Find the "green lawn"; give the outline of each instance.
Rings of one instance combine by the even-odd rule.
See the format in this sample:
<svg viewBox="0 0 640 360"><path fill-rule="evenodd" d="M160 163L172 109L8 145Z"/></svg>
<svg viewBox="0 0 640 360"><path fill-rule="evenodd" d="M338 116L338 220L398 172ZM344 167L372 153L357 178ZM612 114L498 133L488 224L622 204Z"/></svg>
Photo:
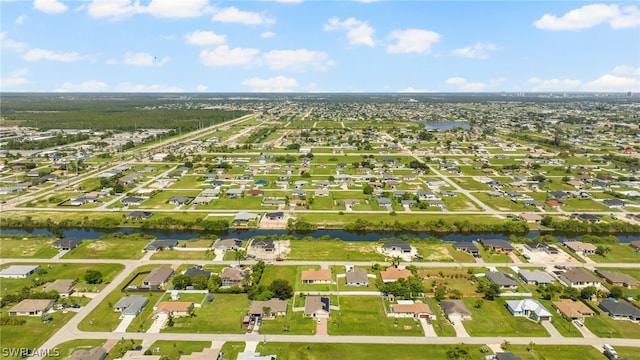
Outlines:
<svg viewBox="0 0 640 360"><path fill-rule="evenodd" d="M482 246L478 246L482 259L486 262L493 263L512 263L513 261L507 254L497 251L489 251L485 250Z"/></svg>
<svg viewBox="0 0 640 360"><path fill-rule="evenodd" d="M264 270L260 283L262 285L267 286L272 283L276 279L283 279L288 281L295 289L296 285L296 280L297 266L283 266L267 265Z"/></svg>
<svg viewBox="0 0 640 360"><path fill-rule="evenodd" d="M640 339L640 325L627 320L613 320L606 314L599 315L595 315L589 318L585 318L584 325L596 335L596 336L604 338L625 338Z"/></svg>
<svg viewBox="0 0 640 360"><path fill-rule="evenodd" d="M338 240L301 240L291 240L290 243L291 252L287 255L287 260L342 261L383 261L384 257L375 250L379 243L363 242L350 242Z"/></svg>
<svg viewBox="0 0 640 360"><path fill-rule="evenodd" d="M183 355L188 355L194 352L199 352L206 348L211 348L211 341L182 341L160 340L156 340L149 348L153 353L153 355L159 355L168 360L177 360Z"/></svg>
<svg viewBox="0 0 640 360"><path fill-rule="evenodd" d="M448 262L475 262L475 259L470 255L464 252L458 251L454 249L452 244L446 243L435 243L427 241L412 241L411 245L415 247L420 255L424 257L421 261Z"/></svg>
<svg viewBox="0 0 640 360"><path fill-rule="evenodd" d="M0 258L50 258L58 253L58 249L53 248L51 244L56 240L51 238L33 238L15 239L0 239Z"/></svg>
<svg viewBox="0 0 640 360"><path fill-rule="evenodd" d="M176 318L174 327L167 327L161 331L165 333L213 333L217 334L232 333L237 334L246 332L241 322L243 318L247 313L250 302L245 294L215 294L215 298L211 303L205 302L202 307L195 310L196 317Z"/></svg>
<svg viewBox="0 0 640 360"><path fill-rule="evenodd" d="M63 343L56 346L58 350L59 355L53 354L55 356L48 356L44 358L48 360L64 358L65 359L72 354L75 350L89 350L95 347L104 345L106 341L101 339L83 339L81 340L74 340Z"/></svg>
<svg viewBox="0 0 640 360"><path fill-rule="evenodd" d="M141 346L142 342L141 340L125 339L124 340L124 336L109 352L105 360L112 360L121 358L126 352L130 350L135 350L139 346Z"/></svg>
<svg viewBox="0 0 640 360"><path fill-rule="evenodd" d="M257 351L265 355L277 355L278 359L314 360L335 359L365 360L376 359L413 360L419 359L442 360L448 360L447 351L453 346L447 345L415 345L393 344L353 344L331 343L280 343L267 341L267 343L260 343L257 347ZM479 350L481 346L477 345L468 345L469 350L472 354L476 353L480 355Z"/></svg>
<svg viewBox="0 0 640 360"><path fill-rule="evenodd" d="M468 320L462 323L470 336L508 336L531 337L540 337L549 336L546 330L539 324L527 318L512 316L504 305L504 300L500 299L493 301L484 301L483 305L479 310L473 306L476 300L471 298L463 299L468 309L472 312L472 320ZM486 320L491 318L491 322Z"/></svg>
<svg viewBox="0 0 640 360"><path fill-rule="evenodd" d="M608 244L603 246L607 247L611 250L605 257L598 255L591 255L588 257L597 262L606 263L640 263L640 253L632 249L629 244Z"/></svg>
<svg viewBox="0 0 640 360"><path fill-rule="evenodd" d="M289 303L288 311L285 316L274 319L269 319L263 320L259 330L259 334L299 335L313 335L316 331L316 321L312 318L304 317L304 312L293 312Z"/></svg>
<svg viewBox="0 0 640 360"><path fill-rule="evenodd" d="M236 360L238 353L244 351L245 347L245 342L225 342L220 350L222 355L220 360Z"/></svg>
<svg viewBox="0 0 640 360"><path fill-rule="evenodd" d="M45 342L56 331L70 320L76 314L72 312L63 313L59 311L52 314L52 320L47 323L43 323L39 316L33 317L20 317L28 321L23 325L4 325L0 327L0 338L2 343L2 347L7 349L14 348L36 348ZM8 317L7 310L2 312L2 317ZM7 359L18 359L20 356L10 357L8 355Z"/></svg>
<svg viewBox="0 0 640 360"><path fill-rule="evenodd" d="M189 251L170 249L172 250L164 250L156 252L151 256L151 260L163 260L167 259L184 260L213 260L215 256L214 255L213 251Z"/></svg>
<svg viewBox="0 0 640 360"><path fill-rule="evenodd" d="M77 279L78 281L74 288L83 292L84 290L94 292L100 291L109 282L125 267L120 264L81 264L59 263L33 263L33 265L39 265L41 270L25 279L1 279L0 296L7 293L14 293L19 291L25 287L33 287L33 281L37 278L45 282L50 282L59 279ZM87 270L93 270L100 271L103 275L103 284L88 284L84 281L83 276ZM2 268L7 268L10 264L4 264Z"/></svg>
<svg viewBox="0 0 640 360"><path fill-rule="evenodd" d="M395 318L386 316L382 299L378 296L341 296L339 300L340 310L332 310L330 319L328 325L328 333L331 335L363 335L386 336L423 336L424 334L420 323L412 318Z"/></svg>
<svg viewBox="0 0 640 360"><path fill-rule="evenodd" d="M570 359L591 360L601 360L605 358L602 353L602 352L591 346L586 346L568 345L564 346L550 345L535 345L534 343L532 352L527 350L528 345L510 345L509 350L524 360Z"/></svg>

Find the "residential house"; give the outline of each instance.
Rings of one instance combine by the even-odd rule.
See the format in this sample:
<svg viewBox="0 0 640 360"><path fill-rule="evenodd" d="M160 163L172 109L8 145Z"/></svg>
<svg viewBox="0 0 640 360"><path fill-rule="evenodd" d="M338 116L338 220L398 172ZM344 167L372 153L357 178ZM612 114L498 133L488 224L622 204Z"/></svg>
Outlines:
<svg viewBox="0 0 640 360"><path fill-rule="evenodd" d="M80 245L82 243L82 239L71 239L65 238L63 239L59 239L52 243L52 247L59 249L64 251L73 249Z"/></svg>
<svg viewBox="0 0 640 360"><path fill-rule="evenodd" d="M429 305L418 300L415 301L411 300L399 300L397 304L390 304L391 311L387 316L400 317L412 317L418 319L424 318L425 319L432 319L434 318L432 309Z"/></svg>
<svg viewBox="0 0 640 360"><path fill-rule="evenodd" d="M485 274L486 278L492 283L499 285L501 289L516 289L518 285L516 281L509 274L499 271L492 271Z"/></svg>
<svg viewBox="0 0 640 360"><path fill-rule="evenodd" d="M606 199L602 201L604 205L614 209L623 209L626 204L623 200L617 199Z"/></svg>
<svg viewBox="0 0 640 360"><path fill-rule="evenodd" d="M288 304L286 300L282 300L275 298L273 298L267 301L252 301L249 310L249 316L255 317L259 317L263 319L270 319L274 318L278 316L285 316L287 311Z"/></svg>
<svg viewBox="0 0 640 360"><path fill-rule="evenodd" d="M565 284L570 287L578 288L582 288L592 286L599 286L600 284L599 280L595 277L582 268L570 268L558 276L561 281Z"/></svg>
<svg viewBox="0 0 640 360"><path fill-rule="evenodd" d="M378 206L382 206L384 207L391 206L392 204L391 200L387 198L376 198L376 199Z"/></svg>
<svg viewBox="0 0 640 360"><path fill-rule="evenodd" d="M197 267L193 267L184 271L184 275L186 275L192 278L196 276L202 275L203 276L207 279L209 279L211 275L211 271L202 270L201 268Z"/></svg>
<svg viewBox="0 0 640 360"><path fill-rule="evenodd" d="M188 203L192 200L188 197L182 196L174 196L168 200L168 203L176 206L180 206L190 204Z"/></svg>
<svg viewBox="0 0 640 360"><path fill-rule="evenodd" d="M570 250L575 253L582 256L595 254L597 247L590 243L585 243L578 241L566 241L562 243Z"/></svg>
<svg viewBox="0 0 640 360"><path fill-rule="evenodd" d="M7 268L0 271L0 278L26 278L30 275L34 273L39 269L39 265L12 265Z"/></svg>
<svg viewBox="0 0 640 360"><path fill-rule="evenodd" d="M514 251L513 247L508 241L500 239L477 239L480 243L486 250L499 251L506 253L510 253Z"/></svg>
<svg viewBox="0 0 640 360"><path fill-rule="evenodd" d="M250 244L250 247L255 249L259 249L266 252L271 252L275 251L275 245L273 241L274 240L252 240Z"/></svg>
<svg viewBox="0 0 640 360"><path fill-rule="evenodd" d="M478 248L477 248L473 242L467 242L461 241L463 242L454 242L453 246L455 250L460 251L466 252L470 254L475 257L480 257L480 253Z"/></svg>
<svg viewBox="0 0 640 360"><path fill-rule="evenodd" d="M54 300L50 299L25 299L13 307L8 311L9 316L40 316L51 308L55 302Z"/></svg>
<svg viewBox="0 0 640 360"><path fill-rule="evenodd" d="M264 195L264 191L259 189L251 189L247 191L247 195L253 197L257 197L262 196Z"/></svg>
<svg viewBox="0 0 640 360"><path fill-rule="evenodd" d="M174 272L172 268L165 266L161 266L153 269L143 280L142 287L144 288L148 288L151 290L164 290L170 278Z"/></svg>
<svg viewBox="0 0 640 360"><path fill-rule="evenodd" d="M546 272L538 270L532 270L534 271L528 270L520 269L518 273L519 277L523 280L528 284L542 285L543 284L551 284L555 282L554 278Z"/></svg>
<svg viewBox="0 0 640 360"><path fill-rule="evenodd" d="M238 249L243 246L242 245L242 240L235 238L230 238L226 239L220 239L216 241L213 245L214 249L225 251L230 249L233 250Z"/></svg>
<svg viewBox="0 0 640 360"><path fill-rule="evenodd" d="M303 270L301 274L301 280L303 284L325 284L332 283L332 277L330 269L309 269L307 270Z"/></svg>
<svg viewBox="0 0 640 360"><path fill-rule="evenodd" d="M43 291L47 292L54 291L58 293L61 298L65 298L70 296L74 292L73 288L77 280L63 279L58 279L50 283L45 284L43 287Z"/></svg>
<svg viewBox="0 0 640 360"><path fill-rule="evenodd" d="M232 189L228 189L226 192L227 196L230 196L228 197L234 199L240 197L241 197L244 192L244 190L239 188L236 188Z"/></svg>
<svg viewBox="0 0 640 360"><path fill-rule="evenodd" d="M284 217L284 212L280 211L276 212L269 212L264 215L267 220L282 220Z"/></svg>
<svg viewBox="0 0 640 360"><path fill-rule="evenodd" d="M114 306L114 310L122 313L122 317L134 317L138 315L142 311L143 307L147 304L149 300L146 296L132 295L134 296L126 296L121 298Z"/></svg>
<svg viewBox="0 0 640 360"><path fill-rule="evenodd" d="M472 314L466 306L462 300L443 300L439 303L444 313L449 320L453 323L465 320L472 320Z"/></svg>
<svg viewBox="0 0 640 360"><path fill-rule="evenodd" d="M154 315L162 314L166 314L167 316L178 317L186 317L190 315L194 306L193 302L167 301L163 301L158 303L154 309Z"/></svg>
<svg viewBox="0 0 640 360"><path fill-rule="evenodd" d="M346 272L345 277L345 281L347 286L365 286L365 287L369 285L369 280L368 275L365 269L360 268L356 268L351 271Z"/></svg>
<svg viewBox="0 0 640 360"><path fill-rule="evenodd" d="M595 272L607 282L614 286L621 286L629 288L636 288L638 284L638 280L631 276L627 274L620 273L602 270L595 270Z"/></svg>
<svg viewBox="0 0 640 360"><path fill-rule="evenodd" d="M158 239L150 242L143 250L144 251L156 251L166 249L172 249L178 246L178 240L164 239Z"/></svg>
<svg viewBox="0 0 640 360"><path fill-rule="evenodd" d="M594 315L594 311L592 309L582 302L569 299L561 299L561 300L553 302L553 306L565 319L574 320L581 320L585 317L591 317Z"/></svg>
<svg viewBox="0 0 640 360"><path fill-rule="evenodd" d="M144 211L134 211L127 215L126 220L144 220L149 218L152 216L152 212Z"/></svg>
<svg viewBox="0 0 640 360"><path fill-rule="evenodd" d="M145 199L144 198L136 197L126 197L120 200L120 201L123 205L128 206L137 206L141 204Z"/></svg>
<svg viewBox="0 0 640 360"><path fill-rule="evenodd" d="M262 354L258 352L248 351L244 351L239 353L238 352L237 360L276 360L276 355L260 355Z"/></svg>
<svg viewBox="0 0 640 360"><path fill-rule="evenodd" d="M598 215L592 214L578 213L575 213L571 214L571 217L576 220L588 222L594 222L596 223L601 221L600 217Z"/></svg>
<svg viewBox="0 0 640 360"><path fill-rule="evenodd" d="M221 270L220 276L222 281L222 287L242 286L242 282L246 274L250 274L251 272L250 268L245 268L247 269L227 267Z"/></svg>
<svg viewBox="0 0 640 360"><path fill-rule="evenodd" d="M539 215L534 213L523 213L518 216L521 218L521 219L529 223L540 223L542 220L542 216ZM538 205L535 206L539 206L539 203ZM524 205L524 200L523 203Z"/></svg>
<svg viewBox="0 0 640 360"><path fill-rule="evenodd" d="M330 314L330 301L329 297L314 295L309 295L305 297L304 316L309 317L319 318L328 317Z"/></svg>
<svg viewBox="0 0 640 360"><path fill-rule="evenodd" d="M639 252L640 250L640 240L635 240L630 242L630 247L636 251L637 252Z"/></svg>
<svg viewBox="0 0 640 360"><path fill-rule="evenodd" d="M232 222L233 224L241 226L245 226L248 225L249 221L255 220L259 220L260 216L256 214L245 212L244 212L237 213Z"/></svg>
<svg viewBox="0 0 640 360"><path fill-rule="evenodd" d="M546 243L540 242L529 242L524 244L524 247L528 250L532 252L545 252L549 254L558 254L559 250L555 247Z"/></svg>
<svg viewBox="0 0 640 360"><path fill-rule="evenodd" d="M409 243L408 243L404 241L388 241L383 244L383 249L385 253L389 254L398 253L396 252L403 253L411 253L412 249Z"/></svg>
<svg viewBox="0 0 640 360"><path fill-rule="evenodd" d="M640 309L628 302L623 300L605 299L598 304L598 307L607 313L608 313L611 318L616 319L627 319L635 321L640 321Z"/></svg>
<svg viewBox="0 0 640 360"><path fill-rule="evenodd" d="M512 315L517 316L527 317L533 320L538 321L548 321L551 319L552 315L541 303L536 300L532 299L523 299L521 300L506 300L506 306L509 311Z"/></svg>
<svg viewBox="0 0 640 360"><path fill-rule="evenodd" d="M495 355L494 359L497 360L522 360L522 358L510 352L497 352Z"/></svg>
<svg viewBox="0 0 640 360"><path fill-rule="evenodd" d="M410 270L404 269L399 269L395 267L390 267L385 270L380 271L381 280L385 283L390 282L394 282L401 278L406 280L413 275Z"/></svg>

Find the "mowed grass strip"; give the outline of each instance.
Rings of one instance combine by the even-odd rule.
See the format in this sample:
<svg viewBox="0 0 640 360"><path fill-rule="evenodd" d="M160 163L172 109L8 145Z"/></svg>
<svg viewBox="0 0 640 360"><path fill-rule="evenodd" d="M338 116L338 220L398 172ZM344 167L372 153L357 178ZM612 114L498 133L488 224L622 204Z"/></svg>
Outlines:
<svg viewBox="0 0 640 360"><path fill-rule="evenodd" d="M286 258L289 260L306 260L329 261L383 261L384 257L376 251L376 247L381 244L368 242L349 242L338 240L291 240L290 245L291 251Z"/></svg>
<svg viewBox="0 0 640 360"><path fill-rule="evenodd" d="M549 335L543 326L527 318L522 317L518 317L511 315L504 305L504 300L500 299L493 301L484 301L482 307L478 309L474 307L476 299L466 298L462 300L472 313L473 320L467 320L463 322L465 328L470 336L507 336L530 337L544 337Z"/></svg>
<svg viewBox="0 0 640 360"><path fill-rule="evenodd" d="M444 360L448 360L447 351L453 347L449 345L417 345L395 344L376 344L310 343L295 343L261 342L257 347L257 351L262 354L277 355L278 359L314 360L329 359L342 359L359 360L382 359L407 360L423 359ZM480 345L469 345L469 352L479 354Z"/></svg>
<svg viewBox="0 0 640 360"><path fill-rule="evenodd" d="M423 336L424 333L420 323L412 318L395 318L386 316L383 303L381 297L377 296L341 296L339 300L340 310L332 310L328 325L328 333L331 335L361 335L384 336Z"/></svg>
<svg viewBox="0 0 640 360"><path fill-rule="evenodd" d="M205 302L201 308L195 308L195 317L174 318L174 327L167 327L160 332L165 333L204 333L223 334L227 333L238 334L245 332L245 328L241 323L248 310L250 302L245 294L215 294L212 302Z"/></svg>
<svg viewBox="0 0 640 360"><path fill-rule="evenodd" d="M549 345L536 345L534 344L531 352L527 350L528 346L526 345L510 345L508 350L525 360L558 359L569 359L592 360L600 360L604 358L602 352L591 346L565 345L567 346Z"/></svg>
<svg viewBox="0 0 640 360"><path fill-rule="evenodd" d="M596 315L584 319L584 325L596 335L596 336L604 338L617 338L640 339L640 324L625 320L617 320L611 319L606 313L601 313L600 315ZM592 302L591 304L595 306Z"/></svg>
<svg viewBox="0 0 640 360"><path fill-rule="evenodd" d="M58 249L53 248L51 245L54 241L54 239L48 238L27 238L23 239L0 239L0 258L50 258L54 256L58 253Z"/></svg>
<svg viewBox="0 0 640 360"><path fill-rule="evenodd" d="M170 360L177 360L183 355L188 355L194 352L199 352L206 348L208 348L212 345L210 341L183 341L161 340L156 340L149 348L153 353L153 355L160 355L162 358ZM159 349L158 352L154 350Z"/></svg>

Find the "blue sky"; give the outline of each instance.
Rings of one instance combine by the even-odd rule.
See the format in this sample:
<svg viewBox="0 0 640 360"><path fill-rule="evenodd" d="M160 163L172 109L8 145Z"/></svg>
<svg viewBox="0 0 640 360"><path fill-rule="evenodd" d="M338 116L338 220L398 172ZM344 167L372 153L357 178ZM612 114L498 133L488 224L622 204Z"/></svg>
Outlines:
<svg viewBox="0 0 640 360"><path fill-rule="evenodd" d="M269 91L312 92L361 92L590 91L640 91L640 4L629 1L606 3L567 1L343 1L297 0L266 1L162 0L103 0L81 1L39 0L0 0L1 40L1 91L124 92L245 92Z"/></svg>

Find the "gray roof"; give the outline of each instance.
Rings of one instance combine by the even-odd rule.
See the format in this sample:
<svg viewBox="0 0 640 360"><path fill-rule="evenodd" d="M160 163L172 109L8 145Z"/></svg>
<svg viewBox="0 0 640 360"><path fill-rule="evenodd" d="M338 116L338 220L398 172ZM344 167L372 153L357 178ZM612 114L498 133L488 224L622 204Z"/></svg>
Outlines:
<svg viewBox="0 0 640 360"><path fill-rule="evenodd" d="M501 286L517 286L517 283L510 277L505 273L503 272L498 271L496 272L487 272L486 274L486 278L493 283L495 283Z"/></svg>
<svg viewBox="0 0 640 360"><path fill-rule="evenodd" d="M479 252L479 249L472 242L468 242L462 241L460 242L455 242L453 245L454 249L458 250L462 250L475 253Z"/></svg>
<svg viewBox="0 0 640 360"><path fill-rule="evenodd" d="M460 314L466 316L471 316L471 313L466 306L462 300L441 300L440 304L443 310L446 315L455 314Z"/></svg>
<svg viewBox="0 0 640 360"><path fill-rule="evenodd" d="M52 244L53 247L60 248L68 248L72 249L76 247L81 244L83 240L81 239L70 239L64 238L66 239L61 239L57 240L53 243Z"/></svg>
<svg viewBox="0 0 640 360"><path fill-rule="evenodd" d="M122 298L114 305L114 309L121 311L123 315L137 315L148 302L148 298L144 296L136 295L128 296Z"/></svg>
<svg viewBox="0 0 640 360"><path fill-rule="evenodd" d="M572 268L565 271L565 272L561 275L572 283L599 283L599 281L596 277L592 275L582 268Z"/></svg>
<svg viewBox="0 0 640 360"><path fill-rule="evenodd" d="M308 295L305 299L305 307L304 314L311 314L316 313L320 311L330 312L330 300L328 297L313 295Z"/></svg>
<svg viewBox="0 0 640 360"><path fill-rule="evenodd" d="M377 204L381 206L391 205L391 200L387 198L377 198Z"/></svg>
<svg viewBox="0 0 640 360"><path fill-rule="evenodd" d="M499 352L494 355L496 355L495 359L498 360L521 360L521 358L510 352Z"/></svg>
<svg viewBox="0 0 640 360"><path fill-rule="evenodd" d="M353 283L368 283L368 278L366 270L359 268L358 268L353 271L351 271L347 272L345 276L346 278L346 284Z"/></svg>
<svg viewBox="0 0 640 360"><path fill-rule="evenodd" d="M11 265L11 266L1 271L0 272L0 277L23 276L27 274L31 273L37 270L40 267L37 265Z"/></svg>
<svg viewBox="0 0 640 360"><path fill-rule="evenodd" d="M154 240L147 245L144 249L147 250L155 250L160 248L167 249L172 247L176 247L178 245L178 241L176 240L164 239L157 239L159 240Z"/></svg>
<svg viewBox="0 0 640 360"><path fill-rule="evenodd" d="M609 271L601 270L595 270L596 273L606 280L615 283L622 283L628 286L635 286L639 283L635 278L627 274L613 272Z"/></svg>
<svg viewBox="0 0 640 360"><path fill-rule="evenodd" d="M184 273L184 275L186 275L190 277L194 277L198 275L203 275L208 279L210 278L211 274L211 272L196 268L188 268Z"/></svg>
<svg viewBox="0 0 640 360"><path fill-rule="evenodd" d="M537 284L549 284L554 282L554 278L547 273L543 271L537 270L519 270L519 274L521 278L528 282L534 282Z"/></svg>
<svg viewBox="0 0 640 360"><path fill-rule="evenodd" d="M275 298L265 301L253 301L250 306L249 314L252 315L256 314L261 315L263 314L263 308L268 307L271 313L279 313L283 312L286 313L288 304L286 300L282 300Z"/></svg>
<svg viewBox="0 0 640 360"><path fill-rule="evenodd" d="M411 251L411 247L410 244L404 241L388 241L383 244L383 248L387 250L400 249L403 251Z"/></svg>
<svg viewBox="0 0 640 360"><path fill-rule="evenodd" d="M497 248L507 250L511 250L515 249L513 247L508 241L500 239L479 239L480 242L484 247L489 248Z"/></svg>
<svg viewBox="0 0 640 360"><path fill-rule="evenodd" d="M630 318L640 319L640 310L631 304L623 300L617 301L619 300L608 299L604 299L598 306L603 310L613 316L632 317Z"/></svg>
<svg viewBox="0 0 640 360"><path fill-rule="evenodd" d="M240 212L235 216L234 221L247 221L259 218L259 215L251 213L245 212Z"/></svg>
<svg viewBox="0 0 640 360"><path fill-rule="evenodd" d="M155 268L147 275L143 281L143 283L164 283L170 278L174 271L170 268L165 266L161 266Z"/></svg>

